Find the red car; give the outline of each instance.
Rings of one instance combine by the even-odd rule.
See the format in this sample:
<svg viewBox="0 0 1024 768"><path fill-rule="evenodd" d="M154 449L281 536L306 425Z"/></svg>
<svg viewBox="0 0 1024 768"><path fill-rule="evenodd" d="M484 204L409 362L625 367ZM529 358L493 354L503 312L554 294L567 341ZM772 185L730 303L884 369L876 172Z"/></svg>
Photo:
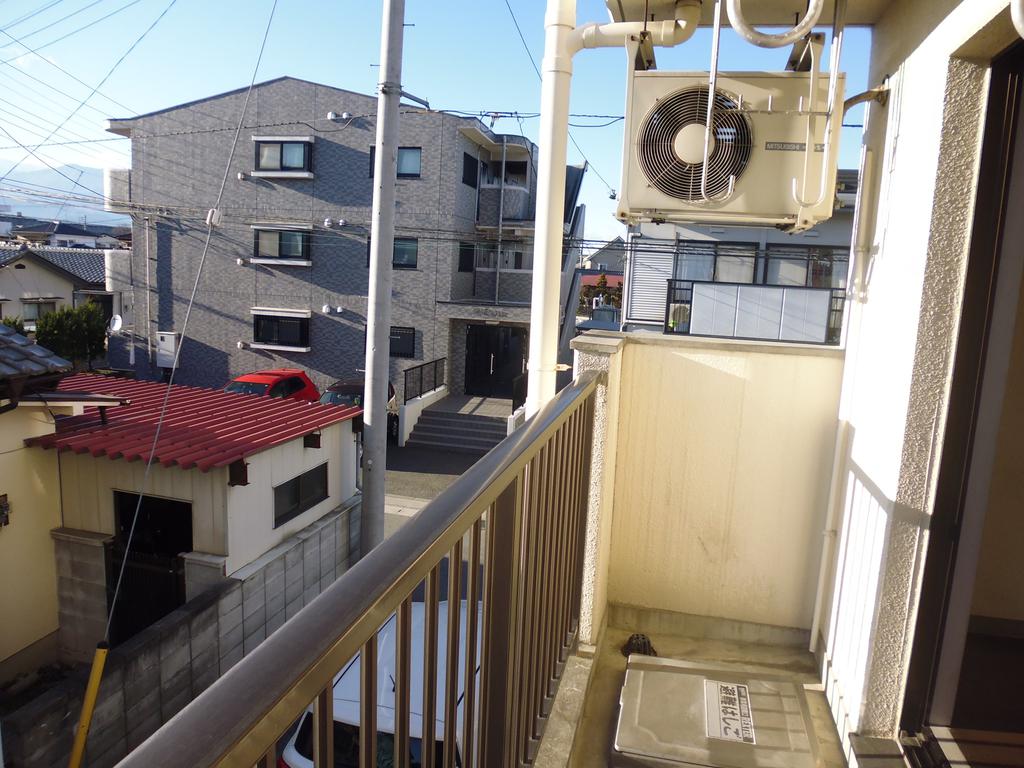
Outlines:
<svg viewBox="0 0 1024 768"><path fill-rule="evenodd" d="M244 394L263 395L280 398L291 398L318 402L320 395L315 385L302 369L280 368L254 372L240 376L225 386L224 391Z"/></svg>

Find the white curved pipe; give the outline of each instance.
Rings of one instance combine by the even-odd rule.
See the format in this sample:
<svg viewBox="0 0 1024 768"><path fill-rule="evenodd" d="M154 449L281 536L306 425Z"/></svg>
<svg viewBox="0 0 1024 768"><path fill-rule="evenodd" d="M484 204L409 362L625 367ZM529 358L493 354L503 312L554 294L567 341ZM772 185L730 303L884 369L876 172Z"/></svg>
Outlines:
<svg viewBox="0 0 1024 768"><path fill-rule="evenodd" d="M727 0L727 10L731 25L747 42L765 48L775 48L793 44L808 34L817 22L824 6L824 0L811 0L806 13L799 23L787 32L776 34L763 33L748 25L743 17L741 7L741 0ZM1024 2L1024 0L1013 0L1018 3Z"/></svg>
<svg viewBox="0 0 1024 768"><path fill-rule="evenodd" d="M1024 0L1011 0L1010 6L1011 18L1019 36L1024 38Z"/></svg>
<svg viewBox="0 0 1024 768"><path fill-rule="evenodd" d="M687 41L695 32L699 15L699 6L694 6L693 20L683 19L671 21L645 22L618 22L601 24L593 23L585 25L578 30L578 48L616 47L623 45L628 38L639 35L646 31L650 35L653 45L661 47L672 47Z"/></svg>

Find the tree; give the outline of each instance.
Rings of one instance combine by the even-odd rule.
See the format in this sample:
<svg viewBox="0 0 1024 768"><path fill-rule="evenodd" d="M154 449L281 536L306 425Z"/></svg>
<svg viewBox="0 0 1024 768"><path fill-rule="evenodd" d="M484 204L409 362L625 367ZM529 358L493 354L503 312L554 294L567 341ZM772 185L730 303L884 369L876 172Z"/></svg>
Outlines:
<svg viewBox="0 0 1024 768"><path fill-rule="evenodd" d="M25 333L24 323L20 316L13 316L2 318L2 323L7 326L12 328L18 333L24 335Z"/></svg>
<svg viewBox="0 0 1024 768"><path fill-rule="evenodd" d="M91 368L91 361L105 353L106 324L101 306L91 302L75 308L66 307L43 316L37 323L36 339L39 344L49 349L58 355L75 363L86 362Z"/></svg>

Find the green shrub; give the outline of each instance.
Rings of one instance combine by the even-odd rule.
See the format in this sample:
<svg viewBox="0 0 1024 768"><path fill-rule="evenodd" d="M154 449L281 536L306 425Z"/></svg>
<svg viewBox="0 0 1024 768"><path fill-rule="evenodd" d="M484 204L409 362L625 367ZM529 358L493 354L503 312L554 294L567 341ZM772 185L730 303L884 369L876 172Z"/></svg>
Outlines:
<svg viewBox="0 0 1024 768"><path fill-rule="evenodd" d="M40 345L49 349L58 355L75 363L84 362L88 363L104 354L106 327L102 309L99 305L91 302L75 308L66 307L44 316L37 321L36 332L36 340Z"/></svg>
<svg viewBox="0 0 1024 768"><path fill-rule="evenodd" d="M3 324L14 329L18 333L24 335L25 331L24 323L20 316L13 316L9 317L5 317L0 320Z"/></svg>

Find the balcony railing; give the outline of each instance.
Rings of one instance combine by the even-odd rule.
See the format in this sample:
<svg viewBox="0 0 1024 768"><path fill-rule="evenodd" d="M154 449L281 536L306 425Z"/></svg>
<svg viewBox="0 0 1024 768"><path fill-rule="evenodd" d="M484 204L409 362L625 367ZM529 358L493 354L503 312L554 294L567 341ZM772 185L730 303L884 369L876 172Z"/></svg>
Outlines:
<svg viewBox="0 0 1024 768"><path fill-rule="evenodd" d="M666 297L664 333L744 339L826 344L839 344L846 294L846 289L771 285L716 281L669 279Z"/></svg>
<svg viewBox="0 0 1024 768"><path fill-rule="evenodd" d="M415 398L435 390L445 385L446 381L445 375L447 358L441 358L404 370L404 402L406 403Z"/></svg>
<svg viewBox="0 0 1024 768"><path fill-rule="evenodd" d="M420 750L424 768L528 765L534 758L563 666L577 633L596 376L589 372L573 382L528 423L485 456L438 497L120 763L128 768L195 766L274 766L278 740L311 705L314 765L333 765L335 676L359 655L358 733L359 764L364 768L377 766L378 730L387 736L382 745L394 744L394 766L409 766L410 722L438 723L444 748ZM395 625L394 696L378 701L378 631L385 625ZM439 609L444 586L450 602L465 596L467 611ZM423 633L413 636L412 603L422 603ZM411 665L414 643L422 649L422 664ZM376 723L379 708L394 725ZM411 702L412 690L422 690L422 701Z"/></svg>

